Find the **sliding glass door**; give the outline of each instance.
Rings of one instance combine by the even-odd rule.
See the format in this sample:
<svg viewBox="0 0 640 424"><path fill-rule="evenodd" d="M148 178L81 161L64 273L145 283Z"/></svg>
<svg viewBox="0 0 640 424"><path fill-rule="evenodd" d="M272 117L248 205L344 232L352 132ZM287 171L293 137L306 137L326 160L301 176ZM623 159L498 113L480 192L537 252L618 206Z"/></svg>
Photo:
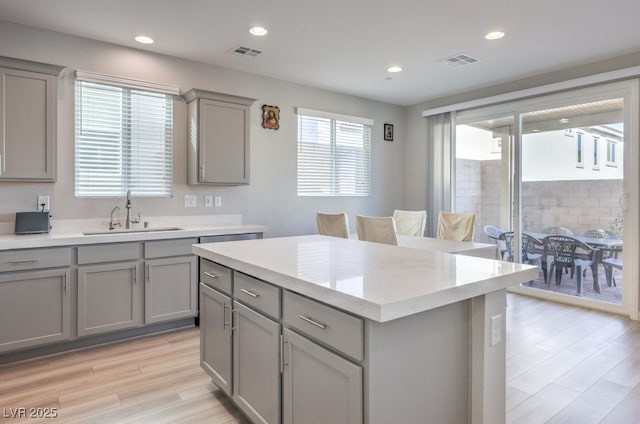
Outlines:
<svg viewBox="0 0 640 424"><path fill-rule="evenodd" d="M505 260L525 262L539 267L538 279L523 284L513 290L541 297L630 315L637 318L638 302L638 252L638 223L630 217L638 217L638 84L634 81L613 84L473 110L459 112L455 115L454 160L452 167L452 211L475 213L477 222L475 241L499 243ZM570 250L572 256L566 265L557 249Z"/></svg>

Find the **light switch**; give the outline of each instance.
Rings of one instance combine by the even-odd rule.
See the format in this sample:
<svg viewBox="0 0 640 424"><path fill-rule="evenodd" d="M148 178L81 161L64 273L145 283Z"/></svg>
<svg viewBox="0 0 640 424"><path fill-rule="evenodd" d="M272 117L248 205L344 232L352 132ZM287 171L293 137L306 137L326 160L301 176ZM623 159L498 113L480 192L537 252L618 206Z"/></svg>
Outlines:
<svg viewBox="0 0 640 424"><path fill-rule="evenodd" d="M490 321L491 331L490 346L496 345L502 342L502 314L491 317Z"/></svg>
<svg viewBox="0 0 640 424"><path fill-rule="evenodd" d="M208 208L214 207L213 206L213 196L209 195L205 195L207 196L204 196L204 206Z"/></svg>
<svg viewBox="0 0 640 424"><path fill-rule="evenodd" d="M218 195L219 196L215 196L215 207L219 208L220 207L222 206L222 196Z"/></svg>
<svg viewBox="0 0 640 424"><path fill-rule="evenodd" d="M184 207L187 208L196 207L197 205L197 197L194 195L185 195L184 198Z"/></svg>

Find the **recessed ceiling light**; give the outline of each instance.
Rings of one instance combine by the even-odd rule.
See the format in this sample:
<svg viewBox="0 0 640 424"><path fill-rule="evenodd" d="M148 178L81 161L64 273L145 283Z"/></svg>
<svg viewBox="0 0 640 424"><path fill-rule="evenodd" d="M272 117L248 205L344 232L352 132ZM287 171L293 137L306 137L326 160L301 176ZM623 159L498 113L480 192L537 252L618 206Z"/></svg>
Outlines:
<svg viewBox="0 0 640 424"><path fill-rule="evenodd" d="M251 28L250 27L249 31L252 35L259 36L265 36L268 32L266 28L259 26L255 26Z"/></svg>
<svg viewBox="0 0 640 424"><path fill-rule="evenodd" d="M403 69L399 66L392 66L387 69L388 72L393 73L401 72L402 70Z"/></svg>
<svg viewBox="0 0 640 424"><path fill-rule="evenodd" d="M570 120L567 118L561 118L563 119L559 119L559 123L563 123L564 124L569 122Z"/></svg>
<svg viewBox="0 0 640 424"><path fill-rule="evenodd" d="M140 35L135 37L134 36L135 41L136 41L142 44L150 44L154 43L154 40L151 38L147 36Z"/></svg>
<svg viewBox="0 0 640 424"><path fill-rule="evenodd" d="M502 38L505 36L505 33L501 31L494 31L490 32L485 35L485 39L490 40L494 40Z"/></svg>

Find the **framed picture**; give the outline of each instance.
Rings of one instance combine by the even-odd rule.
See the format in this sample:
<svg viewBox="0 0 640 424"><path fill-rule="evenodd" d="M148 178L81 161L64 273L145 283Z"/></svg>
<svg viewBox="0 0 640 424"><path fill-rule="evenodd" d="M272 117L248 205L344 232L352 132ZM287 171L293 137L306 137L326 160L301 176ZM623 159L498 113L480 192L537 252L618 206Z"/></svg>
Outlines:
<svg viewBox="0 0 640 424"><path fill-rule="evenodd" d="M393 141L393 125L391 124L386 124L385 122L384 127L384 140L389 141Z"/></svg>
<svg viewBox="0 0 640 424"><path fill-rule="evenodd" d="M270 129L277 130L279 129L279 113L280 111L278 106L262 105L262 127L266 129Z"/></svg>

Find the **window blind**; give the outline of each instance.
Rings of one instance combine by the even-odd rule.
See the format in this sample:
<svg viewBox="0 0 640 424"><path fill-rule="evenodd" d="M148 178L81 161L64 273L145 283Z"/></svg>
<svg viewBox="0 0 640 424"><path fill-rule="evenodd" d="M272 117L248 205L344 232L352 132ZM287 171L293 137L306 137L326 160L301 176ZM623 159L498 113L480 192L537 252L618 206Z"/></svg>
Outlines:
<svg viewBox="0 0 640 424"><path fill-rule="evenodd" d="M302 115L299 110L298 119L297 185L297 193L301 196L369 196L371 191L371 126L365 123L342 120L322 114L324 116Z"/></svg>
<svg viewBox="0 0 640 424"><path fill-rule="evenodd" d="M77 80L76 85L75 140L75 191L77 197L123 197L129 189L133 196L168 197L172 195L172 168L173 102L172 95L127 87Z"/></svg>

